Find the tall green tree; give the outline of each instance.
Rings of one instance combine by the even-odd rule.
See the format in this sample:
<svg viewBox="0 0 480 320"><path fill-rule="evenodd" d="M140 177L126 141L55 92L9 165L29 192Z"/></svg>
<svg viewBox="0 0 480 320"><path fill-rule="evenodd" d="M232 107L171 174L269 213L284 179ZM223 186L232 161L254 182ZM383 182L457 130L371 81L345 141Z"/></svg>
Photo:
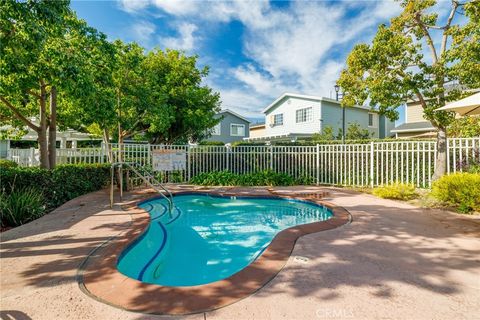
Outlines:
<svg viewBox="0 0 480 320"><path fill-rule="evenodd" d="M156 49L147 54L144 65L145 69L145 75L149 85L158 96L158 99L163 99L163 108L165 108L165 123L163 127L143 122L146 137L155 143L183 143L189 140L199 141L208 135L208 129L216 125L218 121L214 116L220 109L220 98L218 93L202 83L203 79L207 76L209 71L208 67L197 68L197 56L187 56L183 53L175 50L168 50L164 51Z"/></svg>
<svg viewBox="0 0 480 320"><path fill-rule="evenodd" d="M87 38L98 36L97 30L87 27L85 22L78 19L69 7L69 1L53 1L31 0L24 1L2 0L0 5L0 112L2 122L17 127L28 127L37 133L40 156L40 166L44 168L54 168L56 159L56 140L58 105L59 96L82 94L85 82L83 68L88 57L84 54L90 50Z"/></svg>
<svg viewBox="0 0 480 320"><path fill-rule="evenodd" d="M357 44L347 58L347 66L342 72L338 82L344 92L343 106L365 103L368 99L371 106L379 108L380 112L393 120L398 118L397 108L403 105L409 100L415 100L422 106L425 116L438 131L437 138L437 152L436 167L433 178L437 179L446 172L446 149L447 127L454 118L454 114L435 110L450 101L458 99L462 94L461 89L449 85L458 84L473 88L480 87L480 75L479 1L471 1L463 4L456 0L452 0L450 11L441 14L445 19L439 19L440 14L432 11L437 2L433 0L402 0L403 13L392 19L390 25L380 25L371 44ZM469 19L468 23L461 25L456 21L460 11Z"/></svg>

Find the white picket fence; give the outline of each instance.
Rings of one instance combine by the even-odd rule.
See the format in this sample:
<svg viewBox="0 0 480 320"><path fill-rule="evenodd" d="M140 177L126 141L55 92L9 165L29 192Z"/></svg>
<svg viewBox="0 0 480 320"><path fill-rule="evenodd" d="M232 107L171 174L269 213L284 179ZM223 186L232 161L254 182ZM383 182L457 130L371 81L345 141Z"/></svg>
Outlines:
<svg viewBox="0 0 480 320"><path fill-rule="evenodd" d="M118 144L110 144L115 162L120 158L124 161L134 162L150 168L152 151L157 149L174 150L185 150L187 155L187 169L182 171L163 173L161 178L166 182L184 182L201 173L226 170L240 174L251 173L267 169L290 175L297 179L316 184L357 186L375 186L397 182L410 183L420 187L429 187L435 167L436 145L435 141L391 141L387 142L372 142L365 144L350 144L303 146L240 146L236 147L214 146L124 144L119 148ZM480 137L475 138L457 138L448 140L447 149L448 158L447 163L449 172L463 171L470 163L480 163ZM101 163L108 162L106 148L57 149L57 163ZM27 166L38 165L38 151L30 149L11 149L9 157L21 165Z"/></svg>

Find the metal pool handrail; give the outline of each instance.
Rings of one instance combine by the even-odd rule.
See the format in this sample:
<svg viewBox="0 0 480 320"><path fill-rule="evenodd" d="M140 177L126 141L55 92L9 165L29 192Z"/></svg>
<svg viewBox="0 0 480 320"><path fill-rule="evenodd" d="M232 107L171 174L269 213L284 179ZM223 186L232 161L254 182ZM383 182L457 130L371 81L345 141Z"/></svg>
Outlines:
<svg viewBox="0 0 480 320"><path fill-rule="evenodd" d="M111 201L110 206L113 207L113 184L114 168L119 166L120 170L124 165L130 170L134 173L140 178L141 178L144 183L148 185L160 194L164 198L166 199L169 205L169 213L170 219L172 216L172 212L174 204L173 203L173 197L172 193L153 177L153 175L148 175L148 180L145 175L141 174L138 170L133 167L138 164L134 163L124 162L117 162L112 164L111 175ZM122 177L120 173L120 190L122 196ZM168 197L157 187L158 186L164 191L168 194Z"/></svg>

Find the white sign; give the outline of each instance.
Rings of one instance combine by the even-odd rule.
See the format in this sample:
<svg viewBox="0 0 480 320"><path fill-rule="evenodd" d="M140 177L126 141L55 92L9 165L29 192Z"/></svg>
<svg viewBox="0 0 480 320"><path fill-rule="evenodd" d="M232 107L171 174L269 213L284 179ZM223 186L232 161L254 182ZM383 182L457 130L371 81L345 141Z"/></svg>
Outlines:
<svg viewBox="0 0 480 320"><path fill-rule="evenodd" d="M154 150L152 153L152 165L154 171L167 171L186 170L186 150Z"/></svg>

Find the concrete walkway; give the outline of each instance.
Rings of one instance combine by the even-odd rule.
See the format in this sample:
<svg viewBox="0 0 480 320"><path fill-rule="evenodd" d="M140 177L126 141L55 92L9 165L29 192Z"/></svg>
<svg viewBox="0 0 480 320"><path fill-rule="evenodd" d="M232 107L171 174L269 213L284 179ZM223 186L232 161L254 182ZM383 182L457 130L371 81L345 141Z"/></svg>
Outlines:
<svg viewBox="0 0 480 320"><path fill-rule="evenodd" d="M403 203L379 199L372 196L335 189L328 189L332 195L326 200L347 208L353 216L353 223L344 227L305 236L298 240L293 253L286 266L272 281L254 295L227 307L208 313L189 316L188 319L480 319L480 222L475 219L437 210L423 210ZM109 210L107 192L101 191L77 198L38 220L1 234L0 285L0 319L154 319L163 317L128 312L101 303L84 294L76 282L77 269L89 252L113 236L125 231L131 222L132 217L120 209L119 204ZM314 187L277 188L277 192L303 191ZM126 196L129 201L138 195L130 194Z"/></svg>

